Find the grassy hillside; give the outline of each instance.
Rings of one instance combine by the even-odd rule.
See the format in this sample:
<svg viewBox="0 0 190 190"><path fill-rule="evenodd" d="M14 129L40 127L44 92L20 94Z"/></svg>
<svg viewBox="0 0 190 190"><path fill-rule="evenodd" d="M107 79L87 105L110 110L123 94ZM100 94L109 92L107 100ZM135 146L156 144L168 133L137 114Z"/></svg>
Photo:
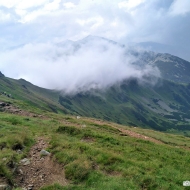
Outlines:
<svg viewBox="0 0 190 190"><path fill-rule="evenodd" d="M66 112L66 111L63 107L58 104L59 93L55 91L41 88L34 85L24 80L25 79L16 80L9 78L1 76L0 79L0 87L1 99L6 98L7 100L7 95L11 94L11 95L8 100L8 101L12 102L17 101L17 104L22 107L27 107L28 109L32 109L35 111L38 109L42 109L45 111L62 112Z"/></svg>
<svg viewBox="0 0 190 190"><path fill-rule="evenodd" d="M189 133L190 125L189 121L190 121L189 113L190 107L190 90L189 85L178 84L164 80L160 80L155 86L145 85L140 85L134 80L124 82L121 86L117 87L117 86L111 88L104 92L97 92L92 93L78 94L74 96L60 96L59 101L64 107L73 112L80 115L104 119L104 120L116 122L120 124L126 124L132 126L138 126L146 128L151 128L162 131L176 131L180 132L184 131L187 136Z"/></svg>
<svg viewBox="0 0 190 190"><path fill-rule="evenodd" d="M136 80L125 81L119 86L114 86L103 92L101 91L95 91L88 93L81 93L73 96L61 95L60 92L41 88L34 85L22 79L16 80L1 76L0 79L0 85L1 99L10 102L18 104L20 108L27 108L34 112L38 112L38 110L50 111L57 113L67 113L84 116L98 118L103 120L110 121L131 126L137 126L145 128L150 128L158 130L181 134L188 136L190 135L189 131L190 127L190 86L188 85L178 84L164 80L161 80L154 86L146 84L140 86ZM12 97L7 97L10 93Z"/></svg>
<svg viewBox="0 0 190 190"><path fill-rule="evenodd" d="M120 88L114 87L108 91L95 96L91 94L81 94L71 97L61 97L58 92L48 90L37 87L23 80L15 80L4 77L1 77L1 92L7 92L0 95L0 102L5 102L9 103L11 108L19 108L22 112L17 112L9 113L10 109L5 110L1 105L0 120L1 120L0 129L0 183L7 183L11 187L19 189L17 181L18 172L16 168L19 164L20 160L30 156L28 153L30 149L37 141L38 137L46 139L49 144L47 150L52 154L53 160L63 166L67 182L66 187L59 184L53 184L42 188L43 190L58 189L68 190L71 189L90 189L95 190L108 189L129 189L133 190L146 189L183 189L182 182L189 179L190 172L188 168L189 162L190 141L189 137L158 132L148 129L134 128L135 122L140 126L149 128L154 126L144 123L154 118L158 127L157 129L174 133L179 131L180 124L184 123L184 118L188 117L188 100L189 86L180 85L166 81L162 84L153 88L149 86L140 86L134 81L124 83ZM103 118L103 120L92 118L82 117L77 119L75 116L65 114L63 108L56 102L64 103L64 107L73 113L87 116ZM181 120L176 125L162 114L171 112L170 115L175 114L179 114ZM188 136L188 129L184 128L181 132L182 135ZM152 112L152 106L156 110L162 113ZM119 123L125 123L132 127L121 125ZM178 110L178 112L171 111L168 107L174 110ZM164 120L167 125L161 125ZM173 127L167 127L169 122ZM169 107L159 101L165 102ZM10 98L6 95L11 93ZM183 96L179 94L183 91ZM115 120L117 123L111 123ZM141 121L138 120L139 116Z"/></svg>
<svg viewBox="0 0 190 190"><path fill-rule="evenodd" d="M45 118L20 116L1 112L0 117L1 122L0 129L0 182L5 179L12 186L16 186L15 179L18 174L14 170L14 166L23 158L28 157L28 152L31 146L36 143L38 137L43 137L49 141L48 151L53 155L54 160L64 166L66 179L70 182L65 187L58 184L41 188L44 190L56 189L63 190L75 189L80 190L94 190L98 189L117 190L132 189L130 190L151 189L171 189L175 190L179 189L183 189L182 182L189 179L190 173L188 168L189 162L190 140L189 138L177 135L166 134L146 129L132 128L114 123L88 118L82 118L78 119L75 117L67 115L49 113L44 115ZM143 134L147 137L151 137L157 140L157 144L145 139L135 138L120 131L119 129L132 131L138 134ZM18 148L22 150L22 154L18 154Z"/></svg>

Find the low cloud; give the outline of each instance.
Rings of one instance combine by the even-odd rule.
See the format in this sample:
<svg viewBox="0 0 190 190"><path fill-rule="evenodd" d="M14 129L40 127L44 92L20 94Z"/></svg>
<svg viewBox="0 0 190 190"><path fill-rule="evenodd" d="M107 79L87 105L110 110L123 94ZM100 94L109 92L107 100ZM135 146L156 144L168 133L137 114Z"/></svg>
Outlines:
<svg viewBox="0 0 190 190"><path fill-rule="evenodd" d="M145 66L141 67L132 63L136 62L136 57L130 54L129 51L118 44L115 44L106 40L89 37L77 42L67 41L60 43L45 43L27 44L21 47L4 52L0 54L1 65L1 70L6 75L15 78L23 78L39 86L51 89L61 90L65 93L70 94L74 94L83 91L88 91L92 89L105 89L117 83L120 83L124 80L132 78L137 78L141 83L148 82L146 78L159 76L159 70L150 66Z"/></svg>

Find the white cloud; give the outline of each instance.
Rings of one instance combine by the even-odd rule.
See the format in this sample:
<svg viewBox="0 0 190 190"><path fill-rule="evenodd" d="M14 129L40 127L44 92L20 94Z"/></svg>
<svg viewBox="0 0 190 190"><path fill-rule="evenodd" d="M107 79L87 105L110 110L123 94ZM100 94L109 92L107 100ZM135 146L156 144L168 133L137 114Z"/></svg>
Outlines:
<svg viewBox="0 0 190 190"><path fill-rule="evenodd" d="M135 59L131 54L127 54L126 50L105 41L96 39L95 40L86 38L79 47L76 43L68 42L58 45L49 43L33 44L29 44L19 48L0 54L1 64L1 70L4 74L13 76L16 78L24 78L40 86L62 90L66 93L76 93L82 91L87 91L93 88L104 89L116 83L119 83L126 79L134 76L139 79L142 79L144 75L157 74L157 71L150 67L139 68L131 64Z"/></svg>
<svg viewBox="0 0 190 190"><path fill-rule="evenodd" d="M67 9L71 9L76 7L76 5L75 4L71 2L66 2L68 3L64 3L63 6Z"/></svg>
<svg viewBox="0 0 190 190"><path fill-rule="evenodd" d="M44 15L47 13L45 11L39 10L35 10L37 11L28 12L30 13L22 12L25 13L21 15L21 19L18 21L24 24L25 23L27 23L34 20L40 16Z"/></svg>
<svg viewBox="0 0 190 190"><path fill-rule="evenodd" d="M125 9L129 10L136 7L146 1L144 0L130 0L126 1L123 1L118 3L118 7L121 8L127 8Z"/></svg>
<svg viewBox="0 0 190 190"><path fill-rule="evenodd" d="M18 4L16 6L17 9L26 9L36 7L41 6L48 2L48 0L34 0L30 1L24 0L20 0Z"/></svg>
<svg viewBox="0 0 190 190"><path fill-rule="evenodd" d="M49 1L47 0L34 0L30 1L24 0L0 0L0 6L3 6L9 8L25 9L31 8L34 7L40 6Z"/></svg>
<svg viewBox="0 0 190 190"><path fill-rule="evenodd" d="M54 11L59 9L60 4L61 0L54 0L54 1L45 5L44 10L50 11Z"/></svg>
<svg viewBox="0 0 190 190"><path fill-rule="evenodd" d="M178 15L183 15L189 12L190 12L190 1L188 0L175 0L172 4L170 8L170 12L169 12L170 14L175 16Z"/></svg>
<svg viewBox="0 0 190 190"><path fill-rule="evenodd" d="M4 12L0 10L0 21L7 21L11 19L11 18L10 14L4 13Z"/></svg>
<svg viewBox="0 0 190 190"><path fill-rule="evenodd" d="M22 17L23 16L27 14L27 11L22 9L15 9L16 14Z"/></svg>
<svg viewBox="0 0 190 190"><path fill-rule="evenodd" d="M94 17L86 19L77 19L76 21L79 25L83 26L87 25L91 28L94 29L98 27L103 25L104 21L102 17L98 16L99 17Z"/></svg>
<svg viewBox="0 0 190 190"><path fill-rule="evenodd" d="M5 0L7 1L3 0L0 0L0 6L3 6L7 8L11 8L16 6L20 1L21 0L13 0L15 1L11 0Z"/></svg>
<svg viewBox="0 0 190 190"><path fill-rule="evenodd" d="M187 0L169 0L165 1L155 0L147 1L149 0L103 0L71 0L35 0L31 1L21 0L0 0L0 26L1 30L0 35L0 40L4 42L0 49L6 49L25 44L36 43L43 43L45 44L53 41L60 42L67 39L74 40L78 40L90 35L100 36L126 44L150 41L162 43L175 46L178 51L187 52L185 58L190 60L190 56L188 50L190 47L190 23L189 25L190 15L188 11L190 6ZM183 54L179 54L173 51L176 55L180 56Z"/></svg>

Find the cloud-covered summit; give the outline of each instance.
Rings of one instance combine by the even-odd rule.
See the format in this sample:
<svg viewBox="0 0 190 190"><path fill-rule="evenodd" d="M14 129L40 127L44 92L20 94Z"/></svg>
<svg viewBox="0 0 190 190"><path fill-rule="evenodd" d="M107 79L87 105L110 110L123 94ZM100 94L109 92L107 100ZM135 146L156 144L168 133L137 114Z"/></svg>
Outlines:
<svg viewBox="0 0 190 190"><path fill-rule="evenodd" d="M63 88L70 93L76 86L78 90L96 86L100 88L111 85L114 82L120 81L124 78L134 75L142 79L152 68L136 69L132 63L135 57L125 51L119 44L123 44L127 47L130 45L139 44L151 50L156 50L176 55L185 59L190 60L189 50L190 46L190 0L115 0L111 1L107 0L95 0L91 1L87 0L35 0L31 1L21 0L0 0L0 70L4 72L7 76L17 78L21 77L41 86L52 88ZM110 39L110 42L90 39L91 43L85 42L93 37L83 38L90 35ZM114 45L114 41L119 42ZM94 41L99 41L98 44Z"/></svg>
<svg viewBox="0 0 190 190"><path fill-rule="evenodd" d="M6 75L10 75L16 78L23 78L37 85L48 88L61 90L65 93L71 94L83 91L88 91L92 89L105 89L115 84L121 83L124 79L136 78L142 82L147 82L145 77L152 77L159 76L159 71L155 68L149 65L141 67L132 63L136 62L136 57L129 52L127 48L115 42L101 38L90 36L88 37L76 42L71 41L67 41L60 43L33 43L22 46L0 54L0 58L2 62L1 66L2 70Z"/></svg>

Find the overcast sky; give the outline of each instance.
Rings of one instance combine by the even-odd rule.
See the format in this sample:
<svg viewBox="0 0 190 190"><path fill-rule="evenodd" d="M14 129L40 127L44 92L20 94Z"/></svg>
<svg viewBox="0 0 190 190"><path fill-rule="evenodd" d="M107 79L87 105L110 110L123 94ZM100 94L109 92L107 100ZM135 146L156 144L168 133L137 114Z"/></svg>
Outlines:
<svg viewBox="0 0 190 190"><path fill-rule="evenodd" d="M144 42L154 42L164 44L169 48L168 52L180 56L185 59L190 60L189 50L190 46L190 0L103 0L74 0L70 1L64 0L34 0L30 1L26 0L0 0L0 69L12 77L17 77L24 74L23 73L15 74L7 71L8 67L5 67L5 62L8 66L11 61L7 59L8 55L15 54L19 52L19 48L27 47L31 48L36 46L41 47L39 44L45 44L58 43L68 39L76 41L90 35L100 36L106 38L125 44L130 44ZM19 58L15 62L23 61L21 56L19 57L14 57L14 59ZM12 66L18 67L18 64L12 62ZM26 68L27 63L25 63Z"/></svg>
<svg viewBox="0 0 190 190"><path fill-rule="evenodd" d="M61 0L34 0L30 1L26 0L0 0L0 41L3 47L9 47L24 43L36 42L59 41L67 39L74 40L78 40L88 35L93 35L100 36L125 43L151 41L182 47L190 47L190 0L111 0L75 0L71 1Z"/></svg>

